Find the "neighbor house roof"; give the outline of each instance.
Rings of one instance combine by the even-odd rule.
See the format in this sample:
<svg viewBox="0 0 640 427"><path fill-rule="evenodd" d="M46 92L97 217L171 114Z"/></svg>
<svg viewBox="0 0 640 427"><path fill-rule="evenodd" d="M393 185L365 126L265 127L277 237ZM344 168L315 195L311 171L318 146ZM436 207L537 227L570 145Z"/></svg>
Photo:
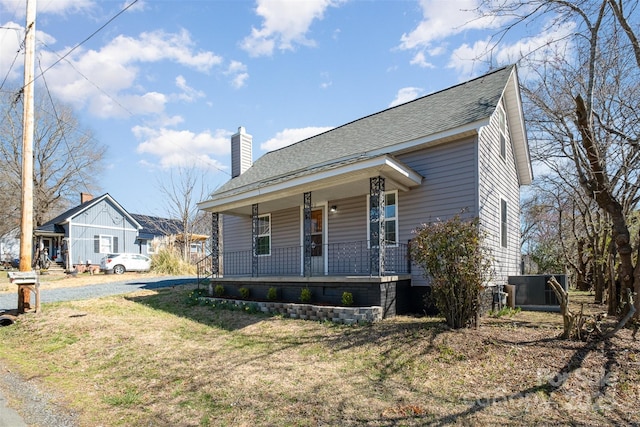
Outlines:
<svg viewBox="0 0 640 427"><path fill-rule="evenodd" d="M65 232L63 225L71 221L74 217L88 209L96 204L101 202L106 199L113 203L113 204L133 221L136 226L140 227L140 224L114 199L107 193L87 201L68 210L59 215L37 228L34 233L38 235L55 234L64 234Z"/></svg>
<svg viewBox="0 0 640 427"><path fill-rule="evenodd" d="M130 214L142 227L139 233L139 239L150 240L156 237L174 235L180 234L182 229L181 221L177 220L164 218L139 214Z"/></svg>
<svg viewBox="0 0 640 427"><path fill-rule="evenodd" d="M376 163L375 167L401 171L393 178L408 177L403 185L410 187L420 182L420 176L397 159L394 155L436 142L442 142L463 136L476 134L481 127L487 125L503 95L509 107L508 113L519 179L522 184L529 184L532 177L515 65L504 67L472 80L359 119L286 147L266 153L261 157L244 173L228 181L212 194L211 199L198 204L203 209L229 208L239 204L242 198L251 198L269 191L276 192L281 187L307 176L308 180L320 174L344 173L346 165L358 165L362 162Z"/></svg>

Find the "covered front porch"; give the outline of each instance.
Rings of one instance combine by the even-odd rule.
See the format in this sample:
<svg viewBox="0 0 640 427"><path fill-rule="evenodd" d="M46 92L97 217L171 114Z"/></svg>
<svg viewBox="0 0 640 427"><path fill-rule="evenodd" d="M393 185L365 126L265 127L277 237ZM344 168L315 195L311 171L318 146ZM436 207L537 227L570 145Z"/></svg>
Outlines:
<svg viewBox="0 0 640 427"><path fill-rule="evenodd" d="M407 238L402 242L398 229L398 192L407 192L421 183L423 177L392 156L378 155L347 162L338 162L273 180L245 185L214 194L214 198L199 204L200 209L212 212L211 254L199 264L199 272L210 274L213 278L246 277L353 277L357 276L376 277L408 275L411 271Z"/></svg>

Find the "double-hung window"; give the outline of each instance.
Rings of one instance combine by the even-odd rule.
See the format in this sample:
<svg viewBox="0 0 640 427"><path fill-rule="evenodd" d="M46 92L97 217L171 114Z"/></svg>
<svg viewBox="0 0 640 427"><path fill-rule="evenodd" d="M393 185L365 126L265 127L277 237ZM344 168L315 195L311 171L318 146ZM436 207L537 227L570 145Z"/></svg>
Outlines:
<svg viewBox="0 0 640 427"><path fill-rule="evenodd" d="M270 214L258 216L258 226L256 240L257 238L256 251L256 255L262 256L263 255L270 255L271 251L271 233L270 218Z"/></svg>
<svg viewBox="0 0 640 427"><path fill-rule="evenodd" d="M118 239L116 236L106 235L94 235L94 253L99 253L103 254L116 253L118 252Z"/></svg>
<svg viewBox="0 0 640 427"><path fill-rule="evenodd" d="M393 245L397 244L398 227L397 214L397 191L385 193L385 243L389 245Z"/></svg>
<svg viewBox="0 0 640 427"><path fill-rule="evenodd" d="M387 245L397 245L398 227L398 194L396 190L393 191L385 192L384 224L385 226L384 238ZM373 224L368 224L370 228ZM375 243L373 243L374 247Z"/></svg>

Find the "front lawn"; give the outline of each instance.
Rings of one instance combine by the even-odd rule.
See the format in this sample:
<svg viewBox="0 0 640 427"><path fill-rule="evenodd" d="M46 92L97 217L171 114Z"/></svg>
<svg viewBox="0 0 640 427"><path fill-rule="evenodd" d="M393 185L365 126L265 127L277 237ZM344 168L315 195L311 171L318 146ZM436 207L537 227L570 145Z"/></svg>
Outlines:
<svg viewBox="0 0 640 427"><path fill-rule="evenodd" d="M178 287L156 291L142 291L132 295L44 305L42 314L21 316L15 326L0 328L0 358L7 367L43 387L60 393L60 404L80 414L81 425L136 426L143 425L217 426L330 425L334 426L552 424L608 425L640 423L637 404L640 399L640 343L631 339L631 332L625 330L609 341L597 343L557 341L562 327L559 313L520 313L495 319L484 318L480 329L448 330L439 318L398 317L367 326L350 327L189 305L188 296L194 287Z"/></svg>

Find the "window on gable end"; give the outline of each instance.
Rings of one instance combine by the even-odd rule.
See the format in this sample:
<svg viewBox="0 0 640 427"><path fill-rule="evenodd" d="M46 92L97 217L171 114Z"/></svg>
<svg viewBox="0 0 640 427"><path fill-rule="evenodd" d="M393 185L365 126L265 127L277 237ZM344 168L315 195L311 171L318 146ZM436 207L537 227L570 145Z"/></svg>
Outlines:
<svg viewBox="0 0 640 427"><path fill-rule="evenodd" d="M502 159L506 159L506 134L507 130L506 123L506 116L504 111L500 105L496 111L497 113L499 129L500 147L500 155Z"/></svg>
<svg viewBox="0 0 640 427"><path fill-rule="evenodd" d="M500 231L501 229L501 246L505 248L507 247L507 241L508 243L507 234L507 201L501 198L501 213L500 211L501 218L500 222L501 226Z"/></svg>

